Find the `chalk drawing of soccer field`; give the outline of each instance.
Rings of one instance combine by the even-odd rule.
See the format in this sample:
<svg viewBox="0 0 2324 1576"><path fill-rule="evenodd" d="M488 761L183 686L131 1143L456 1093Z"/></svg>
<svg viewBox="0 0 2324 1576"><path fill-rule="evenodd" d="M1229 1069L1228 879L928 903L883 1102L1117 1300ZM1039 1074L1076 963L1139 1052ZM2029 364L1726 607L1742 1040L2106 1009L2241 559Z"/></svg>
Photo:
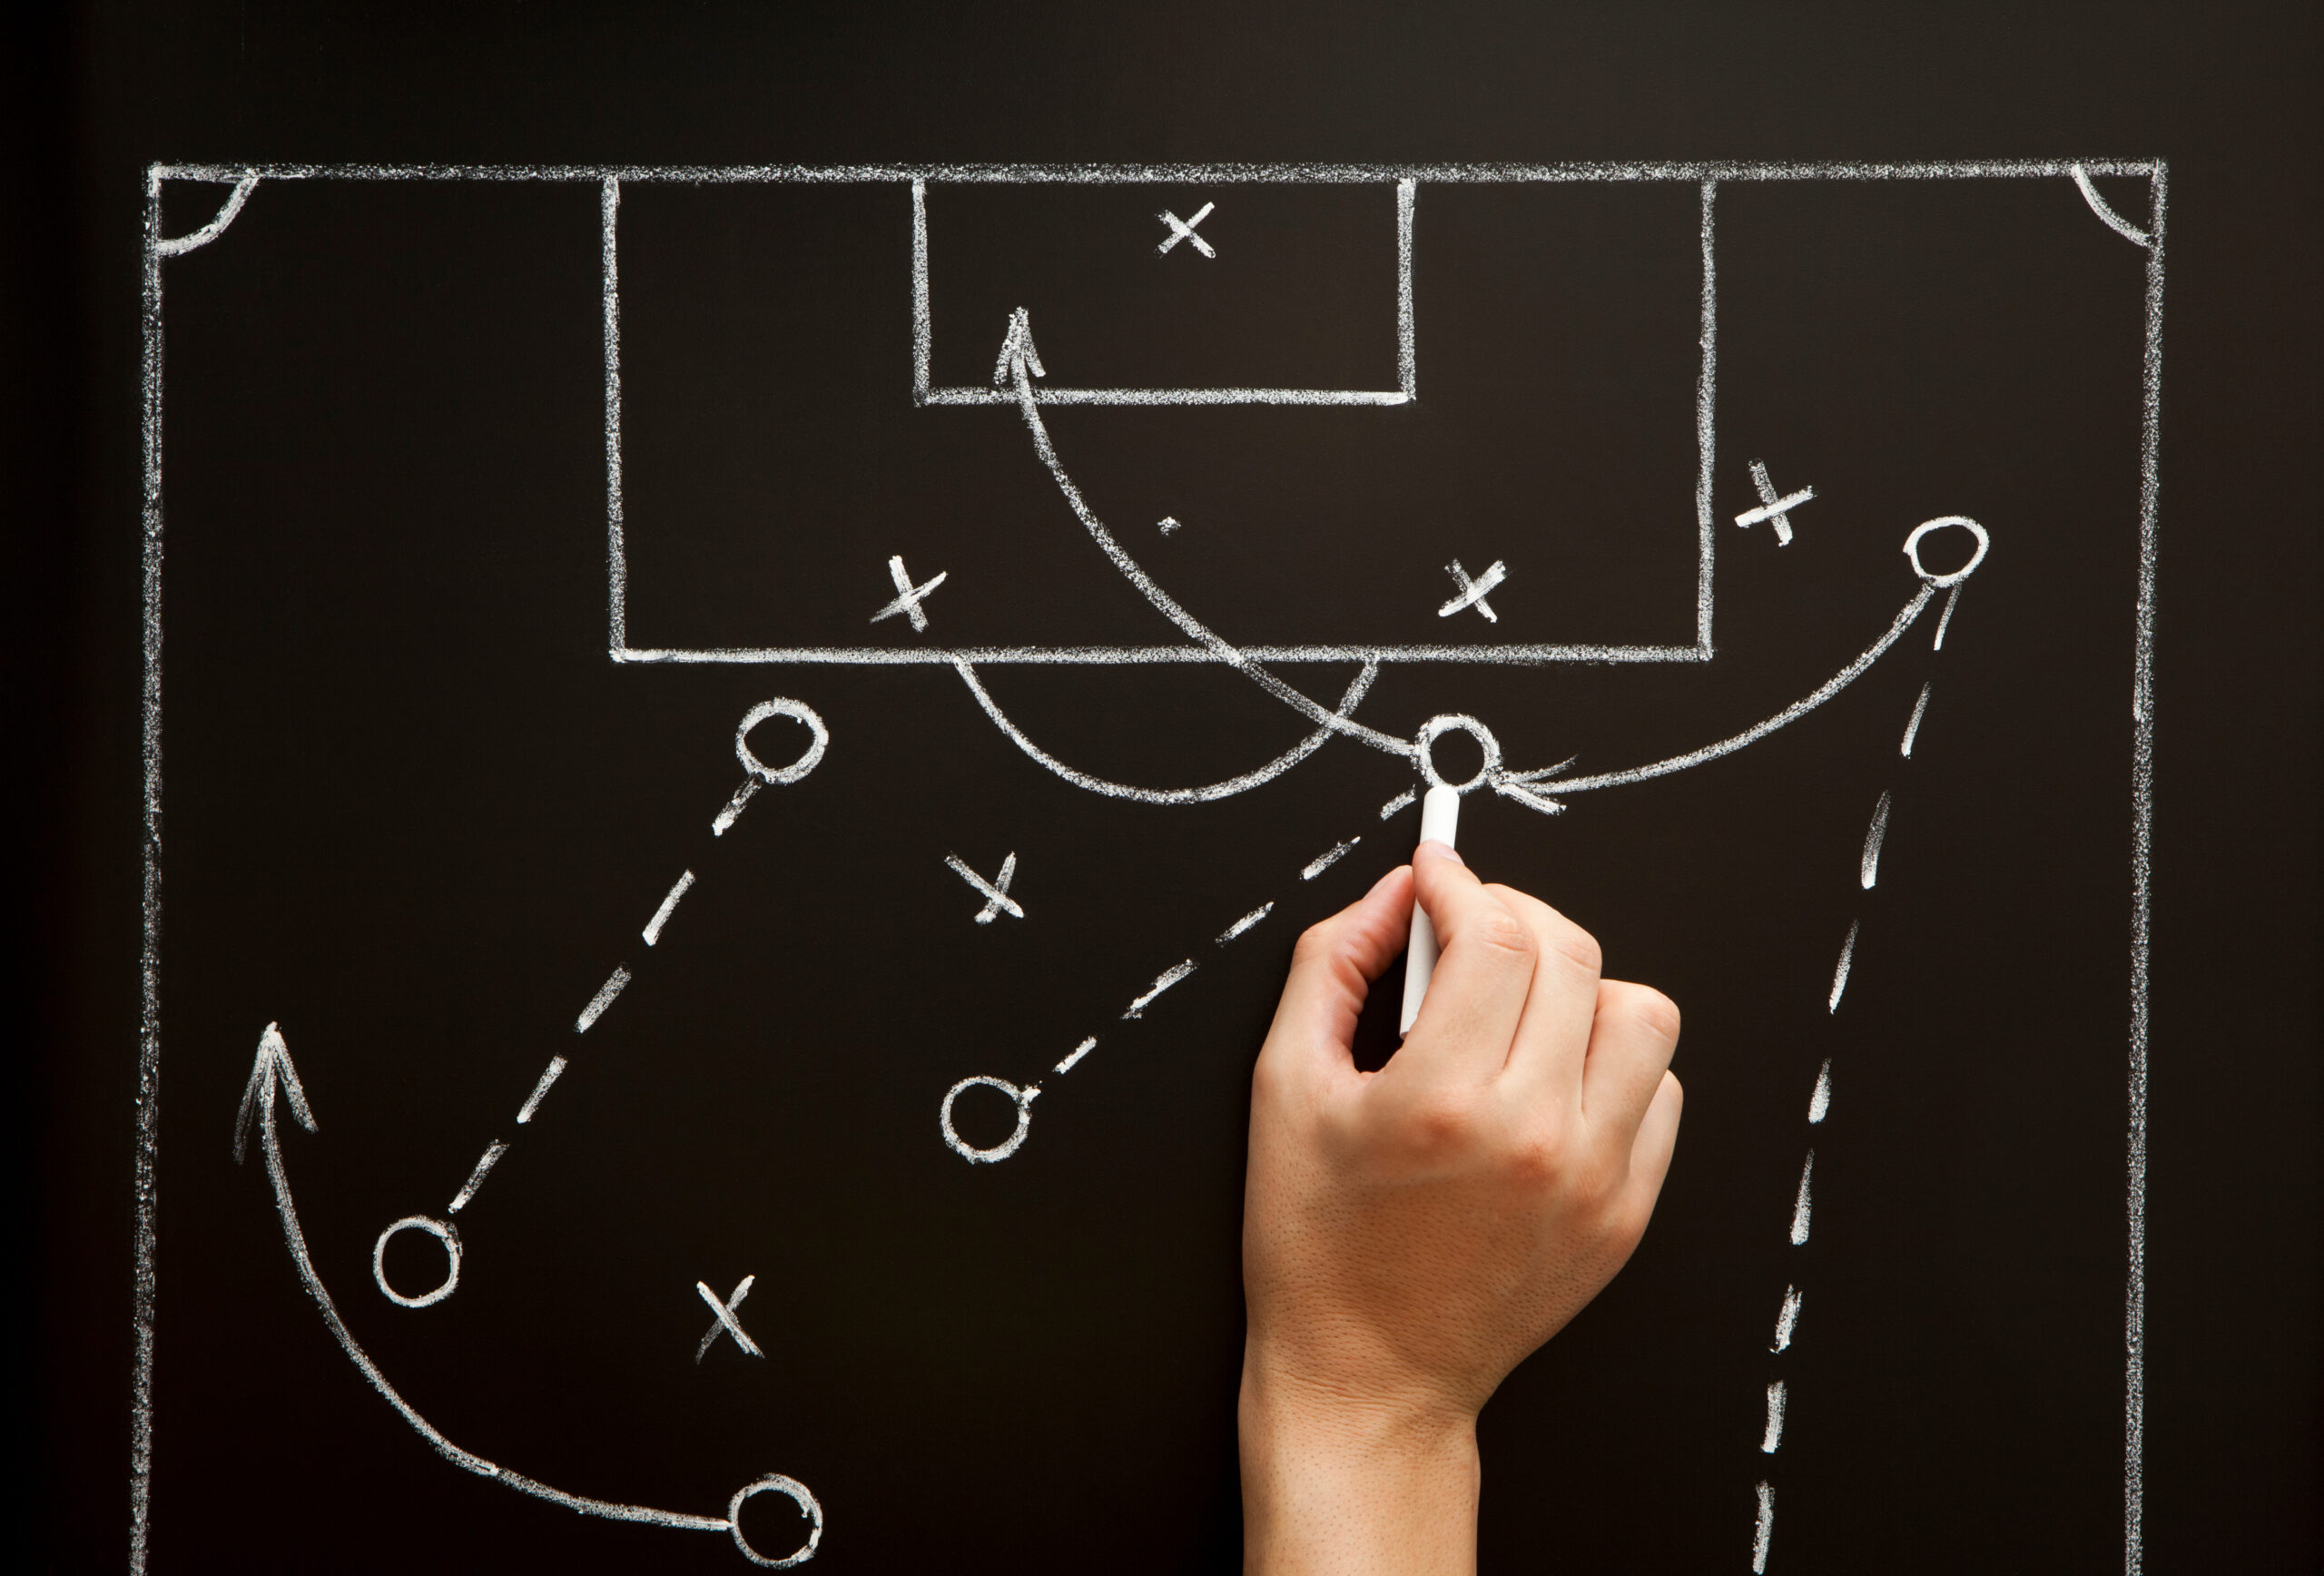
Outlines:
<svg viewBox="0 0 2324 1576"><path fill-rule="evenodd" d="M1807 718L1917 634L1942 653L1958 598L2010 527L1949 512L1895 522L1897 601L1864 609L1854 655L1748 725L1654 759L1577 770L1574 760L1509 760L1491 716L1440 711L1408 735L1358 717L1384 667L1712 664L1721 534L1768 553L1789 547L1829 496L1777 454L1721 455L1718 440L1719 193L1733 182L2047 182L2147 256L2132 798L2125 1537L2135 1569L2140 1511L2147 873L2165 167L2157 160L1916 164L918 166L694 168L156 165L149 172L145 287L147 891L143 1078L153 1088L162 1045L158 1007L164 264L217 241L272 183L319 181L593 183L602 214L606 655L615 665L781 667L803 675L830 666L950 667L969 704L1039 769L1092 795L1148 805L1200 804L1261 790L1337 743L1403 761L1413 778L1364 824L1323 829L1296 881L1312 882L1367 837L1408 837L1397 818L1433 784L1558 817L1582 797L1709 765ZM1204 612L1203 580L1157 566L1208 524L1199 509L1117 508L1047 413L1088 407L1121 424L1254 407L1294 410L1359 437L1432 402L1431 197L1480 188L1516 195L1574 189L1651 193L1663 243L1682 217L1684 299L1653 298L1669 350L1642 398L1664 425L1671 474L1632 483L1655 499L1623 523L1664 565L1621 608L1652 607L1642 638L1558 635L1571 609L1529 613L1546 526L1502 521L1506 550L1438 562L1424 591L1403 564L1318 615L1344 635L1246 637ZM1062 636L970 556L948 561L773 498L766 552L808 550L779 571L804 587L743 639L668 640L663 631L703 580L647 596L667 555L640 557L640 533L670 530L681 494L640 488L629 438L642 419L631 228L658 196L769 193L810 254L818 202L844 202L835 225L872 213L909 252L910 360L862 374L915 434L945 421L1004 419L1086 539L1085 565L1119 583L1173 635ZM1296 744L1232 775L1187 787L1125 782L1075 764L1034 739L996 694L990 670L1028 665L1145 668L1185 664L1226 669L1302 720ZM567 1492L463 1449L409 1404L356 1338L313 1263L285 1168L278 1109L311 1133L318 1124L282 1029L264 1025L233 1131L237 1158L255 1134L296 1272L344 1353L401 1417L452 1465L575 1512L682 1530L725 1532L750 1562L781 1569L813 1559L824 1532L824 1509L805 1482L774 1472L734 1490L722 1512L680 1512ZM465 1250L457 1223L572 1065L556 1054L441 1208L389 1222L372 1247L375 1287L392 1309L426 1310L456 1295ZM1031 1138L1036 1103L1103 1047L1103 1021L1039 1066L962 1070L931 1116L931 1138L972 1166L1008 1161ZM742 715L733 736L741 783L705 820L723 840L761 793L802 782L840 742L808 700L776 694ZM134 1567L146 1561L143 1486L152 1468L155 1106L140 1102ZM1228 895L1237 918L1216 933L1157 941L1156 973L1112 1021L1131 1022L1275 911L1284 889ZM1025 919L1014 850L992 871L947 852L985 927ZM795 1503L809 1529L796 1550L766 1551L743 1536L743 1504L769 1493ZM696 1357L724 1341L757 1356L743 1309L754 1276L725 1292L694 1284L710 1318ZM173 182L224 185L214 218L174 238L162 233L162 195ZM399 1285L387 1268L389 1245L408 1232L441 1246L445 1270L432 1286ZM691 866L642 902L642 947L655 949L698 877ZM1256 304L1207 293L1241 243L1266 258ZM615 962L572 1024L582 1037L612 1010L648 954ZM1757 1520L1738 1535L1756 1571L1768 1570L1776 1519L1772 1476L1756 1483ZM1875 891L1895 793L1871 806L1857 860L1860 892ZM1813 1228L1815 1151L1807 1147L1785 1237L1803 1245ZM1896 770L1910 763L1935 682L1928 678L1898 724ZM767 370L784 399L824 400L812 361ZM1788 1349L1810 1287L1785 1286L1768 1350ZM2123 216L2093 181L2143 182L2151 205L2140 222ZM976 1142L955 1116L997 1100L1008 1114L997 1141ZM1826 1010L1840 1010L1862 919L1838 942ZM1763 1454L1780 1451L1788 1391L1768 1386ZM1315 330L1269 339L1249 324L1294 316L1321 300ZM1449 784L1435 753L1454 736L1480 763ZM1748 476L1747 507L1714 507L1722 467ZM1285 674L1326 664L1354 669L1336 694ZM1806 1108L1811 1130L1829 1113L1833 1067L1825 1061ZM646 218L685 243L702 216L664 208ZM1151 316L1137 333L1105 338L1124 315Z"/></svg>

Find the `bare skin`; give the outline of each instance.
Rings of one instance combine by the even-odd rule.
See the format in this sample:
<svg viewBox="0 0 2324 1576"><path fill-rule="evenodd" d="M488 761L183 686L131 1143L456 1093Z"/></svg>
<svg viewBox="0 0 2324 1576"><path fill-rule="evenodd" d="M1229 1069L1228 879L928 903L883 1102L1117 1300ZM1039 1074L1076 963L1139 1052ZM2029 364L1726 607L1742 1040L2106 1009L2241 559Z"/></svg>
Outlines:
<svg viewBox="0 0 2324 1576"><path fill-rule="evenodd" d="M1601 978L1598 943L1538 899L1478 880L1452 851L1432 842L1354 905L1305 932L1255 1076L1243 1254L1249 1324L1238 1408L1247 1572L1259 1576L1471 1573L1481 1480L1475 1419L1502 1377L1572 1318L1626 1262L1645 1231L1676 1144L1682 1093L1668 1068L1679 1031L1678 1010L1657 990ZM1404 947L1415 889L1443 947L1421 1017L1397 1053L1375 1074L1355 1069L1351 1039L1368 989Z"/></svg>

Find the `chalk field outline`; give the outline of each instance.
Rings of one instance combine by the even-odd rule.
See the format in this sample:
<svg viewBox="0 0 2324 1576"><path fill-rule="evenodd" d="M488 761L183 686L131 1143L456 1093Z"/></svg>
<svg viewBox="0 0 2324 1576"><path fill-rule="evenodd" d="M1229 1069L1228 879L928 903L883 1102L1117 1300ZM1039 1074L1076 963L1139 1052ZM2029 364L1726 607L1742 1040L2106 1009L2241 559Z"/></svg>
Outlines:
<svg viewBox="0 0 2324 1576"><path fill-rule="evenodd" d="M858 182L1395 182L1399 190L1399 253L1407 257L1416 183L1696 181L1706 189L1704 315L1707 330L1716 310L1708 194L1718 182L2070 179L2100 221L2147 252L2139 497L2138 585L2132 684L2132 753L2124 1359L2124 1571L2139 1576L2142 1564L2144 1257L2152 931L2155 617L2159 580L2160 429L2168 163L2161 158L1854 163L1662 162L1527 163L903 164L706 166L600 164L153 163L146 168L141 317L142 757L140 1005L135 1118L130 1568L140 1576L148 1569L158 1298L158 1157L162 1047L160 941L162 908L163 261L216 241L265 182L319 180L597 183L603 191L610 655L615 662L975 663L1030 662L1105 665L1229 661L1200 645L839 651L814 648L699 652L630 648L627 643L620 476L617 271L613 239L621 181L699 184ZM1709 659L1709 429L1714 394L1709 344L1697 409L1703 457L1698 504L1703 535L1697 646L1248 647L1235 654L1245 662L1686 662ZM456 1464L596 1514L639 1510L596 1501L586 1505L453 1447L385 1387L314 1280L310 1288L344 1346L421 1433ZM194 232L172 238L161 232L162 186L173 179L229 186L219 213ZM2106 205L2091 177L2146 178L2152 217L2142 231ZM294 1253L311 1275L281 1174L270 1079L261 1122ZM734 1509L754 1492L805 1492L789 1479L768 1478L736 1493L726 1520L689 1516L670 1523L734 1531ZM1764 1570L1772 1516L1772 1489L1761 1482L1754 1566ZM1398 394L1416 398L1416 351L1400 346ZM1409 272L1400 278L1399 321L1410 323ZM813 1532L800 1558L812 1557L822 1520L812 1508Z"/></svg>

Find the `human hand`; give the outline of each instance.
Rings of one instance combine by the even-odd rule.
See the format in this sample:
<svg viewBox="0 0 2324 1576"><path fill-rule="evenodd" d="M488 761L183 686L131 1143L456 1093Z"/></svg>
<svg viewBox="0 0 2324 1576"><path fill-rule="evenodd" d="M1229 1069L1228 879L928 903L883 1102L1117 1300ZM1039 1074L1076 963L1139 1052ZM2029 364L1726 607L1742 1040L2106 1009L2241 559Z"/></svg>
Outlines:
<svg viewBox="0 0 2324 1576"><path fill-rule="evenodd" d="M1677 1008L1652 989L1602 979L1595 940L1536 898L1478 880L1450 850L1432 842L1354 905L1305 933L1255 1075L1243 1247L1248 1325L1240 1403L1247 1571L1463 1571L1473 1569L1477 1414L1503 1376L1576 1314L1628 1260L1649 1218L1675 1145L1682 1097L1668 1066L1679 1031ZM1443 947L1421 1015L1398 1052L1375 1074L1354 1069L1352 1036L1368 989L1404 945L1415 886Z"/></svg>

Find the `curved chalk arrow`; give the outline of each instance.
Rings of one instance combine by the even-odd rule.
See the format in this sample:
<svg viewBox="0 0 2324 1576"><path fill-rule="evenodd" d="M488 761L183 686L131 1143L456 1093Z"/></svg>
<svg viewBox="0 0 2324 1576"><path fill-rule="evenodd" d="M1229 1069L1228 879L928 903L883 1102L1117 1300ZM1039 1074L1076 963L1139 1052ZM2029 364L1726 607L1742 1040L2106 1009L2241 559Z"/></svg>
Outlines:
<svg viewBox="0 0 2324 1576"><path fill-rule="evenodd" d="M803 1487L788 1479L764 1480L735 1495L734 1507L753 1492L772 1488L791 1496L809 1516L812 1531L801 1551L785 1560L768 1560L744 1543L734 1516L704 1516L604 1500L566 1492L501 1466L455 1444L412 1408L394 1388L347 1328L312 1263L283 1167L275 1110L278 1092L287 1098L293 1116L310 1133L318 1129L279 1026L270 1023L262 1034L236 1121L234 1153L238 1162L243 1157L249 1131L254 1120L289 1249L302 1282L342 1349L379 1393L445 1460L468 1472L573 1511L606 1519L688 1530L729 1532L753 1562L778 1568L800 1564L813 1555L822 1532L822 1511Z"/></svg>
<svg viewBox="0 0 2324 1576"><path fill-rule="evenodd" d="M1013 314L995 372L995 383L1005 387L1011 383L1036 449L1069 507L1100 550L1154 606L1197 644L1322 728L1340 733L1389 754L1416 759L1415 744L1354 721L1285 683L1201 623L1167 594L1126 551L1091 509L1062 465L1042 421L1029 379L1042 370L1031 340L1027 310L1021 307Z"/></svg>

